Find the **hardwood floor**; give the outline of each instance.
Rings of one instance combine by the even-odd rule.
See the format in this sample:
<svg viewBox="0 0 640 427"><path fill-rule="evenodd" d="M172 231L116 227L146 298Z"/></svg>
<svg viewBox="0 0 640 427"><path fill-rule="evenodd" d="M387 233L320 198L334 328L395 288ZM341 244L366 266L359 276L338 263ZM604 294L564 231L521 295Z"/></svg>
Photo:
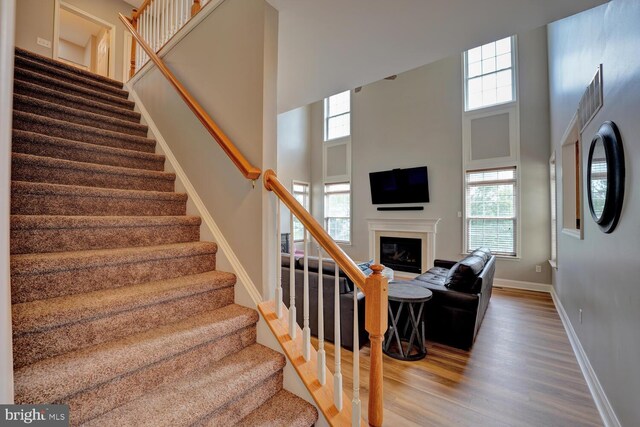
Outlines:
<svg viewBox="0 0 640 427"><path fill-rule="evenodd" d="M494 288L494 293L473 349L467 352L428 341L428 357L418 362L403 362L384 356L385 426L601 426L601 421L552 300L549 294ZM368 388L369 347L361 349L361 398L365 419ZM342 358L345 391L351 397L352 383L352 353L343 349ZM333 345L326 343L327 365L333 367Z"/></svg>

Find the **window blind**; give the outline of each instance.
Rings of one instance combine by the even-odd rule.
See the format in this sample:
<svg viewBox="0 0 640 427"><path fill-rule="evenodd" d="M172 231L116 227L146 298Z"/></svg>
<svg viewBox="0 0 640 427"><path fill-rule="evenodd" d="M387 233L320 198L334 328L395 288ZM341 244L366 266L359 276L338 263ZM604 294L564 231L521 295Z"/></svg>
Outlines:
<svg viewBox="0 0 640 427"><path fill-rule="evenodd" d="M489 247L493 253L508 256L516 256L517 228L517 178L515 166L509 168L485 170L467 171L466 176L466 190L465 194L466 206L466 251L470 252L479 247Z"/></svg>

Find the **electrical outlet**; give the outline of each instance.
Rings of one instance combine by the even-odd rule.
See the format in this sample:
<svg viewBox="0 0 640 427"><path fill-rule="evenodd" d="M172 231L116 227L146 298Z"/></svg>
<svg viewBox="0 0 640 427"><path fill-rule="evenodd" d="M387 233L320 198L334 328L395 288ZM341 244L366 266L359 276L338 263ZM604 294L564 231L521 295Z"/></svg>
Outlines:
<svg viewBox="0 0 640 427"><path fill-rule="evenodd" d="M536 273L540 273L542 269L541 266L542 265L536 265L535 268Z"/></svg>
<svg viewBox="0 0 640 427"><path fill-rule="evenodd" d="M463 212L459 211L457 213L458 218L461 218L462 217L462 213Z"/></svg>
<svg viewBox="0 0 640 427"><path fill-rule="evenodd" d="M582 324L582 317L583 311L580 307L579 312L579 323Z"/></svg>
<svg viewBox="0 0 640 427"><path fill-rule="evenodd" d="M44 47L49 48L51 48L51 41L38 37L37 40L37 44Z"/></svg>

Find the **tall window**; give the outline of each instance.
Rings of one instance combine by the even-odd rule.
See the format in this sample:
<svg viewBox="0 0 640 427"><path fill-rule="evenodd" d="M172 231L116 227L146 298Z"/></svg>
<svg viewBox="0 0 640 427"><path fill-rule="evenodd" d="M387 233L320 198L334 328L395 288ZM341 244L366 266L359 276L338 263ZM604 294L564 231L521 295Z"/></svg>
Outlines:
<svg viewBox="0 0 640 427"><path fill-rule="evenodd" d="M466 171L466 251L469 252L479 247L489 247L494 254L506 256L516 256L517 228L517 177L515 167L490 170Z"/></svg>
<svg viewBox="0 0 640 427"><path fill-rule="evenodd" d="M324 103L325 114L324 127L324 140L327 141L350 136L350 126L351 122L350 115L350 98L351 94L349 90L341 93L325 98Z"/></svg>
<svg viewBox="0 0 640 427"><path fill-rule="evenodd" d="M351 186L350 182L343 182L339 183L327 183L324 187L324 208L325 228L328 233L335 241L346 243L350 242L351 234Z"/></svg>
<svg viewBox="0 0 640 427"><path fill-rule="evenodd" d="M554 268L557 268L557 215L556 192L556 166L555 151L550 158L549 166L550 186L550 198L551 220L551 263Z"/></svg>
<svg viewBox="0 0 640 427"><path fill-rule="evenodd" d="M310 184L305 182L293 181L293 196L305 209L309 210L310 190ZM293 225L294 231L294 242L302 241L304 238L304 228L302 224L298 219L294 217L294 221Z"/></svg>
<svg viewBox="0 0 640 427"><path fill-rule="evenodd" d="M472 110L515 101L516 95L514 74L515 52L515 35L471 49L464 53L465 77L465 111Z"/></svg>

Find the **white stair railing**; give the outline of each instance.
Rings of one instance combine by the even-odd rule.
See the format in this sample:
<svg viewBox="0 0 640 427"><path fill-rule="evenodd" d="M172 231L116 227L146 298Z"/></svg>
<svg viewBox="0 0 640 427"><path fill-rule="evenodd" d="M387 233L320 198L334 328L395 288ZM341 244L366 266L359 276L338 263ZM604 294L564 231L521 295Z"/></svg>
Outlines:
<svg viewBox="0 0 640 427"><path fill-rule="evenodd" d="M148 44L154 52L158 52L201 8L209 2L209 0L145 0L141 7L133 12L131 22L134 27ZM132 50L132 65L130 71L130 77L143 67L150 59L148 54L134 40L135 46Z"/></svg>
<svg viewBox="0 0 640 427"><path fill-rule="evenodd" d="M258 304L258 308L298 374L327 420L331 426L363 425L360 395L360 329L361 306L364 302L364 324L369 336L368 424L374 426L381 426L383 422L383 366L382 343L387 327L387 279L381 274L383 265L371 265L372 273L368 278L279 180L274 170L266 170L263 175L264 187L278 196L278 203L282 203L289 211L290 226L289 269L290 274L289 317L283 305L282 313L278 314L277 306L282 302L266 301ZM325 329L324 272L324 264L331 259L335 265L333 286L334 296L334 364L332 373L326 362ZM311 346L309 318L309 247L311 236L318 248L317 295L318 323L316 333L318 340L316 349ZM353 361L351 405L346 405L343 387L342 343L341 322L353 322ZM341 306L340 283L343 271L353 284L353 318L341 318ZM302 271L296 270L294 228L294 218L302 225L304 252ZM296 276L303 295L302 336L296 337L296 331L300 329L295 311ZM281 207L276 208L276 221L280 221ZM359 298L361 290L365 299Z"/></svg>

